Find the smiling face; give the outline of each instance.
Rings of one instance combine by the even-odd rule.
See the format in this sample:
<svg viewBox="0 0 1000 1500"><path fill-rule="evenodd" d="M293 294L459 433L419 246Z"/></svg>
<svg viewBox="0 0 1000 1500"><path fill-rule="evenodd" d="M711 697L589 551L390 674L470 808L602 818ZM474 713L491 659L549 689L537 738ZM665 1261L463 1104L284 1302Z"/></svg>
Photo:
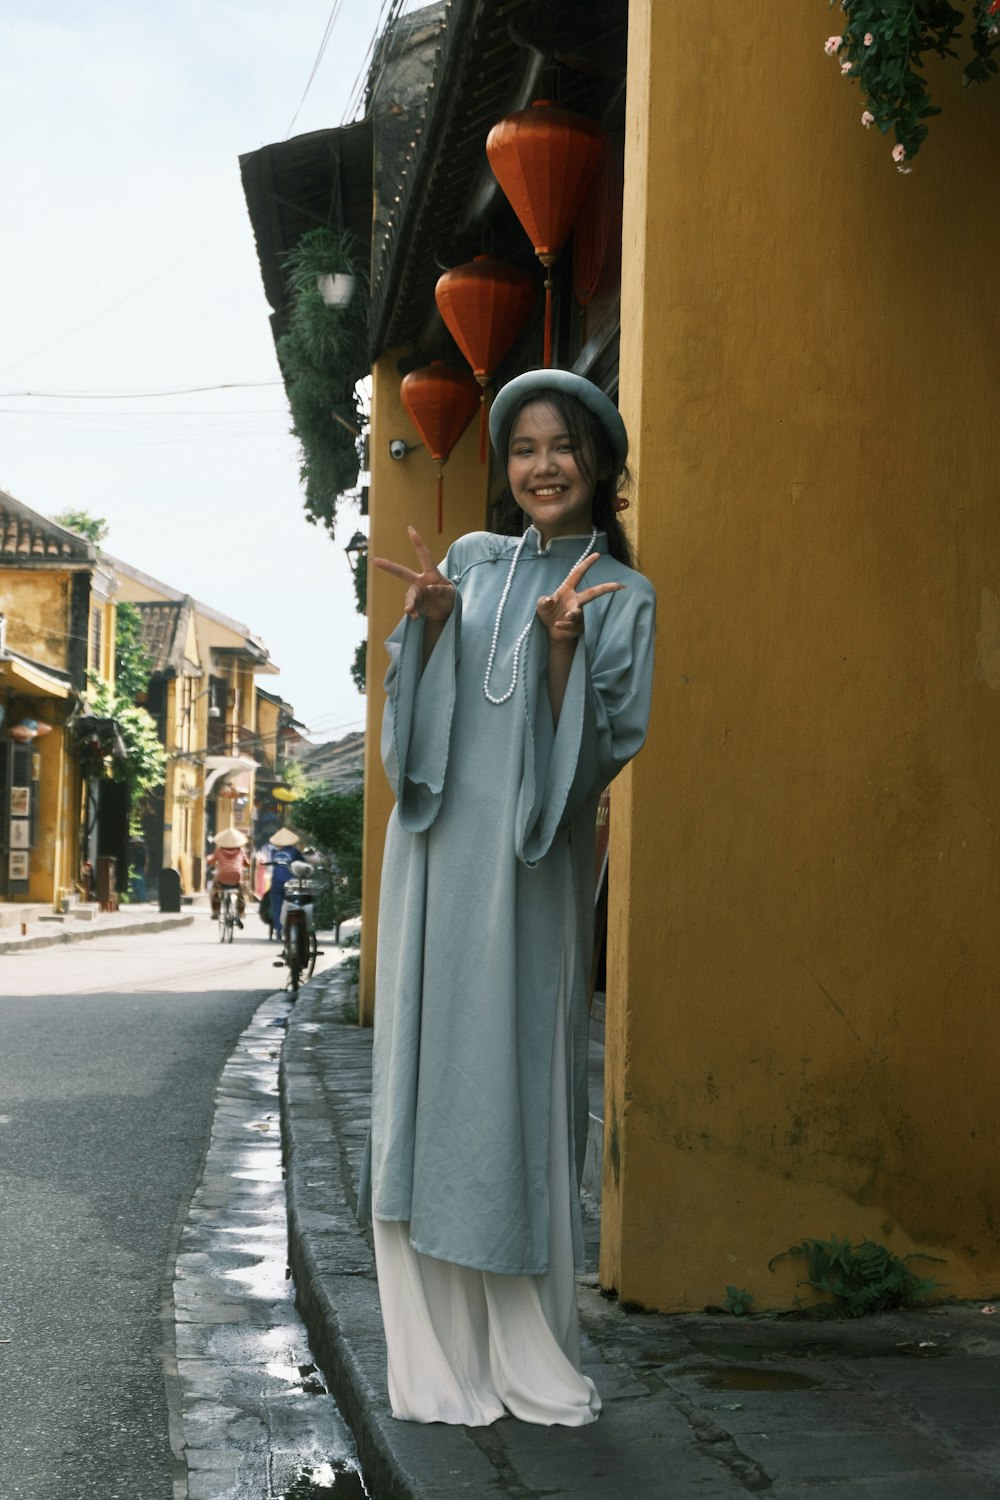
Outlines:
<svg viewBox="0 0 1000 1500"><path fill-rule="evenodd" d="M562 416L544 400L527 404L516 417L511 435L507 467L508 478L513 498L535 525L545 545L555 537L585 534L590 530L594 484L581 470L575 445ZM584 468L593 468L584 458Z"/></svg>

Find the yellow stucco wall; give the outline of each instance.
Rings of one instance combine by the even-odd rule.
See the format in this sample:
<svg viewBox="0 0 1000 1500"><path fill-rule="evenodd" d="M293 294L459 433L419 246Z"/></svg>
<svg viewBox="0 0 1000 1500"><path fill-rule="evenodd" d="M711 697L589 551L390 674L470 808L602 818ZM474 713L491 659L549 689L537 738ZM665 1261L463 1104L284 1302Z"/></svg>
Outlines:
<svg viewBox="0 0 1000 1500"><path fill-rule="evenodd" d="M64 724L72 705L71 698L50 697L13 674L0 677L0 703L10 702L52 727L31 744L32 763L39 771L32 784L32 796L37 808L36 841L29 858L28 893L24 900L54 904L62 890L72 886L76 872L78 831L78 776ZM8 620L8 647L45 667L64 672L68 669L68 648L74 624L71 614L72 575L67 571L26 568L4 570L2 577L3 608Z"/></svg>
<svg viewBox="0 0 1000 1500"><path fill-rule="evenodd" d="M370 525L367 584L368 621L363 894L363 913L359 1013L362 1024L370 1024L374 1013L374 985L379 886L384 838L393 801L380 759L381 722L384 699L382 684L388 663L384 642L401 618L405 587L373 566L370 560L378 555L409 565L416 561L406 528L412 524L439 560L457 537L483 527L488 489L488 468L478 462L479 425L476 417L456 447L445 468L444 530L436 533L437 467L421 444L401 462L389 457L389 440L404 437L409 444L420 440L402 407L399 392L401 378L396 366L400 350L383 355L373 370L370 447Z"/></svg>
<svg viewBox="0 0 1000 1500"><path fill-rule="evenodd" d="M871 1236L901 1253L927 1249L947 1259L932 1270L954 1295L982 1295L1000 1288L1000 1188L991 1151L1000 1123L994 1070L1000 893L1000 506L996 503L998 321L991 282L1000 213L993 184L1000 145L1000 85L962 92L952 63L939 118L911 177L892 170L889 141L859 127L863 99L821 50L829 21L792 0L775 0L767 28L709 29L697 0L631 0L621 390L638 473L640 558L661 593L656 698L650 743L614 797L603 1281L628 1298L668 1310L721 1301L730 1282L752 1290L760 1307L789 1302L796 1269L768 1272L769 1259L806 1235Z"/></svg>
<svg viewBox="0 0 1000 1500"><path fill-rule="evenodd" d="M67 647L71 625L71 573L26 569L20 570L5 570L3 576L4 611L8 619L8 643L11 648L46 666L61 670L67 668Z"/></svg>

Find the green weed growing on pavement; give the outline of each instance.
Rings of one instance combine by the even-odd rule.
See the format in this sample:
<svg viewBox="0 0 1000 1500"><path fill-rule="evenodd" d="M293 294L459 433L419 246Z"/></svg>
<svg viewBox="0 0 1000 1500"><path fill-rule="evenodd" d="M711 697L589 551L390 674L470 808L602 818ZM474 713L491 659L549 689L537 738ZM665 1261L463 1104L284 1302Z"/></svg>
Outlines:
<svg viewBox="0 0 1000 1500"><path fill-rule="evenodd" d="M726 1311L736 1316L743 1316L749 1312L754 1297L749 1291L727 1284L725 1298L722 1305Z"/></svg>
<svg viewBox="0 0 1000 1500"><path fill-rule="evenodd" d="M829 1240L808 1238L774 1258L771 1265L789 1255L805 1258L807 1273L803 1283L832 1299L828 1303L820 1304L815 1310L819 1317L853 1318L862 1317L893 1309L916 1306L941 1286L934 1278L918 1276L907 1264L915 1259L940 1261L939 1257L912 1254L901 1258L878 1243L864 1238L855 1249L850 1241L831 1234Z"/></svg>

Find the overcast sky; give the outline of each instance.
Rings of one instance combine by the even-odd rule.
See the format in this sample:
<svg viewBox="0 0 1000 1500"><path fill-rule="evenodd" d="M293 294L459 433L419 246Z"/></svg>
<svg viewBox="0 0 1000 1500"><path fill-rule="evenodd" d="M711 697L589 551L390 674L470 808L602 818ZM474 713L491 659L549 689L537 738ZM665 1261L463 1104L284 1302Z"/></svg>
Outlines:
<svg viewBox="0 0 1000 1500"><path fill-rule="evenodd" d="M110 522L106 551L243 622L263 639L282 674L260 682L287 699L319 740L362 726L365 706L348 673L365 622L356 614L344 546L359 523L355 512L344 511L335 542L304 520L298 468L238 166L238 155L295 134L341 124L366 65L366 52L389 0L36 0L0 6L0 93L3 115L4 226L0 239L0 486L43 515L81 508ZM126 400L122 395L222 385L237 390ZM51 399L24 393L114 393L119 399ZM332 16L326 53L289 133Z"/></svg>

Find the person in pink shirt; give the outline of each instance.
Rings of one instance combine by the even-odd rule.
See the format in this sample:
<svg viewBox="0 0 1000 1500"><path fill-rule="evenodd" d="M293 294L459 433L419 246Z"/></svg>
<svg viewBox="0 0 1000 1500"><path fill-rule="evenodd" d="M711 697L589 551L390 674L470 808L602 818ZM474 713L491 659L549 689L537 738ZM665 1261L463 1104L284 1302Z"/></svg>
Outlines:
<svg viewBox="0 0 1000 1500"><path fill-rule="evenodd" d="M245 836L235 829L230 828L215 837L215 849L206 860L207 866L214 874L211 897L213 918L217 918L223 887L237 888L238 924L242 929L245 908L244 877L250 866L250 861L245 849Z"/></svg>

